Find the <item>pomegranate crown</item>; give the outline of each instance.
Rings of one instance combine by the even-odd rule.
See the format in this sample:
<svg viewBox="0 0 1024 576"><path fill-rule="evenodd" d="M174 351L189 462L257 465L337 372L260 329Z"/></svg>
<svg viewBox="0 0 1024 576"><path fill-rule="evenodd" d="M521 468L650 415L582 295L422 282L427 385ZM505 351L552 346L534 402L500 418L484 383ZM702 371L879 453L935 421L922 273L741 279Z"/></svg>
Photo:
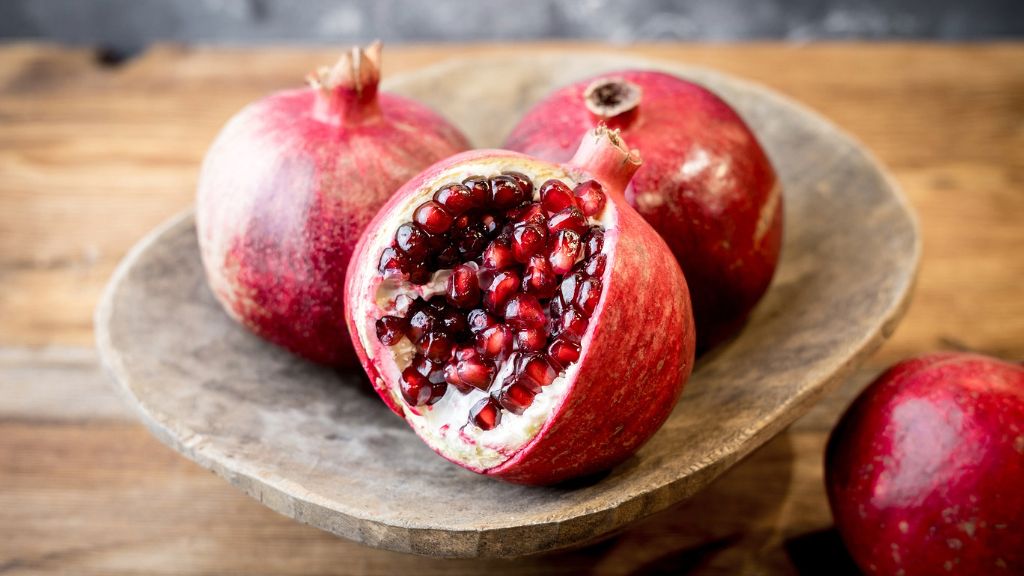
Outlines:
<svg viewBox="0 0 1024 576"><path fill-rule="evenodd" d="M642 88L638 85L618 76L612 76L594 80L584 89L583 98L585 107L598 118L608 121L632 111L639 105L642 95Z"/></svg>
<svg viewBox="0 0 1024 576"><path fill-rule="evenodd" d="M380 78L381 56L382 45L380 41L376 41L364 48L354 46L343 54L333 66L322 66L307 76L307 81L312 88L325 92L330 92L340 88L353 90L358 94L375 90Z"/></svg>
<svg viewBox="0 0 1024 576"><path fill-rule="evenodd" d="M622 138L618 129L611 129L602 122L583 136L576 153L567 165L581 172L588 174L602 182L612 193L623 194L630 181L642 163L638 150L631 150Z"/></svg>

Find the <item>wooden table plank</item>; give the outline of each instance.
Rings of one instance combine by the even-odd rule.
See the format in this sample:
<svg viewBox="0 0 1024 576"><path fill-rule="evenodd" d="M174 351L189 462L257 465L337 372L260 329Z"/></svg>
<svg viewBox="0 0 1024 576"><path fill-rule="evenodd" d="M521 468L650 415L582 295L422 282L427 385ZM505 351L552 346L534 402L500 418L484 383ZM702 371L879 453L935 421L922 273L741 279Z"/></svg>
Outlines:
<svg viewBox="0 0 1024 576"><path fill-rule="evenodd" d="M870 373L900 357L939 348L964 347L1018 359L1024 357L1024 255L1024 44L924 45L874 44L779 45L650 45L622 49L634 54L708 66L756 80L811 106L863 141L891 170L919 214L926 243L921 273L909 314L891 340L856 379L689 504L594 547L542 558L483 564L422 559L365 548L281 518L151 439L108 389L91 352L91 311L110 272L132 243L154 225L190 204L199 159L222 122L243 103L271 90L295 84L310 67L334 59L336 49L220 49L159 46L118 68L101 67L87 50L18 43L0 47L0 348L0 414L0 573L85 574L422 573L660 573L690 569L702 573L822 571L823 560L841 558L821 487L821 449L834 419ZM386 72L410 70L457 55L566 48L586 50L607 49L593 44L513 46L430 46L387 49Z"/></svg>
<svg viewBox="0 0 1024 576"><path fill-rule="evenodd" d="M597 574L662 573L688 567L701 574L733 574L739 570L794 574L796 568L844 568L846 559L831 527L821 478L820 453L836 416L871 375L863 371L786 431L687 504L645 521L612 539L583 549L515 561L454 561L422 558L367 548L300 524L266 509L213 475L160 444L133 421L87 349L33 350L8 348L0 356L0 395L38 385L34 405L4 406L0 424L0 574L73 574L93 575L209 573L226 574L396 574L575 574L586 571ZM71 382L78 398L89 398L95 414L86 418L81 408L64 404Z"/></svg>

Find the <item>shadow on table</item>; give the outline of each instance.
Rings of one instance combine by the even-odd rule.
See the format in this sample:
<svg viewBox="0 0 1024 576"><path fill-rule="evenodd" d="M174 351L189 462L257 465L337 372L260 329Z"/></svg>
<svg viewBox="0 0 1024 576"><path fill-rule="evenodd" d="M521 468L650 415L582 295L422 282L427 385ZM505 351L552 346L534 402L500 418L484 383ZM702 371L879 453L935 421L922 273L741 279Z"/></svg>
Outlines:
<svg viewBox="0 0 1024 576"><path fill-rule="evenodd" d="M784 547L791 561L799 574L828 574L832 576L857 576L861 574L855 563L845 547L837 530L833 527L804 534L785 541Z"/></svg>
<svg viewBox="0 0 1024 576"><path fill-rule="evenodd" d="M784 432L688 502L654 516L607 540L582 548L512 561L524 573L583 573L598 576L617 574L633 576L652 576L664 574L732 574L749 571L793 572L793 566L781 548L777 529L782 523L784 504L791 489L794 460L793 438ZM508 571L508 563L487 561L482 567L488 574ZM775 555L761 553L770 547L776 551Z"/></svg>

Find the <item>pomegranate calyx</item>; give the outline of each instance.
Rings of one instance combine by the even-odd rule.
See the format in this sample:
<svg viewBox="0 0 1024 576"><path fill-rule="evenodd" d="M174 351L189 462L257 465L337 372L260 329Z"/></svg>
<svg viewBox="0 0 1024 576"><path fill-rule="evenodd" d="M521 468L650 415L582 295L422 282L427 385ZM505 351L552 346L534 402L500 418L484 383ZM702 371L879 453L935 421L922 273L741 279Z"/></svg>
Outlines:
<svg viewBox="0 0 1024 576"><path fill-rule="evenodd" d="M348 125L381 117L381 113L377 100L377 91L380 78L381 54L382 45L379 40L364 48L354 46L343 54L333 66L322 66L307 76L307 82L318 94L313 115L325 123Z"/></svg>
<svg viewBox="0 0 1024 576"><path fill-rule="evenodd" d="M603 185L607 191L621 196L642 163L638 150L630 150L621 137L619 129L612 129L602 123L585 135L573 157L567 164L573 170L581 173L588 174Z"/></svg>
<svg viewBox="0 0 1024 576"><path fill-rule="evenodd" d="M620 77L599 78L587 86L583 94L584 104L588 111L597 119L606 123L613 128L625 128L635 120L642 97L642 91L641 87Z"/></svg>

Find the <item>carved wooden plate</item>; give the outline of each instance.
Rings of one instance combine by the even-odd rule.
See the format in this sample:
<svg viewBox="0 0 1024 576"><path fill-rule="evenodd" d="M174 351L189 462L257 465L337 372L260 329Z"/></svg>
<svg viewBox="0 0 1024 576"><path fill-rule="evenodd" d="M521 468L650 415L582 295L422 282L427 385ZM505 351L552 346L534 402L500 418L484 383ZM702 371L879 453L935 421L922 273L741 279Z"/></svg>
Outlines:
<svg viewBox="0 0 1024 576"><path fill-rule="evenodd" d="M907 305L919 258L920 244L915 221L904 199L876 161L856 143L818 115L759 86L711 71L618 56L554 53L543 57L457 60L390 80L387 89L426 101L460 125L478 146L496 146L528 105L558 85L615 68L658 68L704 83L734 105L751 124L776 165L784 185L786 229L782 262L774 283L740 336L701 360L670 420L634 457L602 477L569 486L538 489L507 484L467 472L438 457L381 403L359 374L340 374L305 363L254 337L228 319L209 293L202 274L191 213L173 219L139 243L119 267L96 314L101 357L126 397L158 438L282 514L371 546L436 556L515 556L561 548L596 539L691 496L806 411L891 333Z"/></svg>

